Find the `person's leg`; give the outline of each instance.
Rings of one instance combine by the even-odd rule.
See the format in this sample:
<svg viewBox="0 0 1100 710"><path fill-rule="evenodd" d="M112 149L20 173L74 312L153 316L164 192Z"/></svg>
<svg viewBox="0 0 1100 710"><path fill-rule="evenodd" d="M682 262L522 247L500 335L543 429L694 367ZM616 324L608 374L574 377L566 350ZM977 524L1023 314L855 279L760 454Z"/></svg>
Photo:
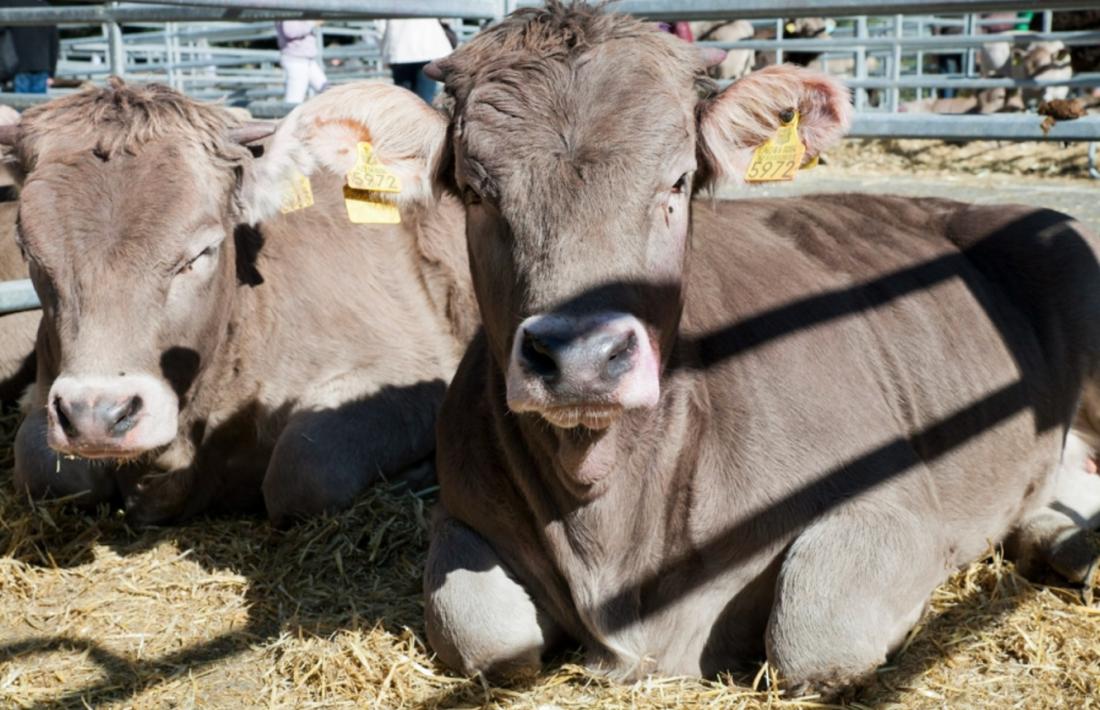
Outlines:
<svg viewBox="0 0 1100 710"><path fill-rule="evenodd" d="M426 103L431 104L437 92L438 87L438 83L426 75L423 70L427 63L419 65L416 75L416 87L415 91Z"/></svg>
<svg viewBox="0 0 1100 710"><path fill-rule="evenodd" d="M308 70L308 77L309 87L315 95L327 88L328 81L322 65L318 60L314 59L309 61Z"/></svg>
<svg viewBox="0 0 1100 710"><path fill-rule="evenodd" d="M44 72L22 72L14 75L13 86L15 93L35 93L42 94L47 93L48 79L48 73Z"/></svg>
<svg viewBox="0 0 1100 710"><path fill-rule="evenodd" d="M416 85L416 77L422 65L414 63L397 63L391 65L391 70L393 77L394 84L414 92Z"/></svg>
<svg viewBox="0 0 1100 710"><path fill-rule="evenodd" d="M283 57L281 62L286 74L286 88L284 100L289 103L297 104L304 101L309 83L309 66L310 60L293 57Z"/></svg>

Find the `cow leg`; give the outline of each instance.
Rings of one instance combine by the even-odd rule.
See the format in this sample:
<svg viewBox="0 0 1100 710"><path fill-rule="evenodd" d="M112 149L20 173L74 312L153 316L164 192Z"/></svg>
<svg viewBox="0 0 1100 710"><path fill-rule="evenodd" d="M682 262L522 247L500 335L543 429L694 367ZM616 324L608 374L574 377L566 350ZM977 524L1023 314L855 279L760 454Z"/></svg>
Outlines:
<svg viewBox="0 0 1100 710"><path fill-rule="evenodd" d="M14 445L14 465L13 478L16 490L27 491L34 499L73 497L73 502L90 506L111 500L116 492L116 484L110 468L106 465L83 459L66 458L51 449L47 443L47 414L45 408L37 408L27 415L18 430Z"/></svg>
<svg viewBox="0 0 1100 710"><path fill-rule="evenodd" d="M776 599L766 632L767 658L793 690L800 692L812 689L828 694L865 681L902 642L924 611L932 591L947 575L948 565L934 524L894 501L854 503L819 520L802 532L789 549L782 565L776 589Z"/></svg>
<svg viewBox="0 0 1100 710"><path fill-rule="evenodd" d="M445 388L441 379L408 386L388 386L339 404L321 404L307 401L304 407L290 417L274 448L262 485L267 512L274 523L281 524L291 519L346 509L372 483L382 478L393 480L430 455L434 448L434 422ZM328 383L325 388L326 397L341 386L362 392L370 389L350 378L342 383ZM422 467L412 471L420 474Z"/></svg>
<svg viewBox="0 0 1100 710"><path fill-rule="evenodd" d="M451 518L439 507L435 514L424 580L426 633L430 644L440 661L451 668L468 675L479 673L492 677L503 677L535 672L540 669L542 653L559 633L553 622L537 608L524 587L514 578L486 540L469 528Z"/></svg>
<svg viewBox="0 0 1100 710"><path fill-rule="evenodd" d="M1097 569L1100 550L1089 538L1088 531L1100 528L1100 476L1087 470L1087 461L1093 454L1092 449L1077 435L1069 433L1062 462L1057 473L1054 499L1049 505L1034 512L1017 527L1007 545L1010 555L1014 558L1021 573L1032 578L1045 564L1071 582L1089 585Z"/></svg>

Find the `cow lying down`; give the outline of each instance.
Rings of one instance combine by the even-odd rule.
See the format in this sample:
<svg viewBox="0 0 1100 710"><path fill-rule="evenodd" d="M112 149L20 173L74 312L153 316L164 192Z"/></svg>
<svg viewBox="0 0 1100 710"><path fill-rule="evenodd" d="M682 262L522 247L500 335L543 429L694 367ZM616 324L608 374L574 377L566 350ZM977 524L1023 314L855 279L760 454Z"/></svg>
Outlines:
<svg viewBox="0 0 1100 710"><path fill-rule="evenodd" d="M522 9L428 69L446 82L451 125L424 114L395 128L426 157L421 177L464 199L470 265L483 324L454 377L438 421L437 468L441 489L425 577L427 635L440 660L461 671L501 674L538 668L543 653L564 643L582 645L591 664L621 677L652 673L712 675L765 654L791 688L837 689L865 677L901 643L944 578L1004 539L1082 582L1092 562L1077 525L1088 518L1054 500L1084 477L1084 469L1062 473L1058 462L1084 381L1095 377L1100 347L1099 241L1064 214L1016 206L972 206L944 200L842 195L716 203L691 199L699 190L744 176L755 149L795 120L806 160L840 138L849 119L848 95L838 82L806 70L774 66L716 92L694 48L635 20L589 7L554 3L545 9ZM379 115L363 112L357 130L384 138Z"/></svg>
<svg viewBox="0 0 1100 710"><path fill-rule="evenodd" d="M208 510L265 506L275 520L344 507L371 481L398 475L432 454L434 421L444 388L476 323L457 203L449 198L421 207L432 186L423 178L433 147L401 138L397 125L445 125L435 110L386 85L366 84L335 90L298 108L259 149L248 150L240 141L258 137L257 126L234 126L227 113L159 86L129 86L115 80L108 88L90 89L25 111L20 123L0 134L22 186L17 234L44 309L31 409L16 438L14 481L35 496L74 496L86 504L118 498L140 523L177 520ZM377 138L347 122L351 105L380 122ZM360 191L343 192L349 171L359 174Z"/></svg>

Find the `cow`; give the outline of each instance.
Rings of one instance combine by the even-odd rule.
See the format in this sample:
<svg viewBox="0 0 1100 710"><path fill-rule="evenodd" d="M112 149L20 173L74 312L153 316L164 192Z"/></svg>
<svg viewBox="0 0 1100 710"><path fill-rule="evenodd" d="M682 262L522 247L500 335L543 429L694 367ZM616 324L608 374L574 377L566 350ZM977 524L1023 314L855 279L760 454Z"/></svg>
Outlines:
<svg viewBox="0 0 1100 710"><path fill-rule="evenodd" d="M36 311L30 310L0 314L0 403L13 405L17 403L34 380L34 346L40 317ZM28 278L27 267L14 237L18 202L14 180L9 171L0 163L0 246L0 282L22 280ZM0 104L0 126L18 123L20 115L14 108Z"/></svg>
<svg viewBox="0 0 1100 710"><path fill-rule="evenodd" d="M107 87L88 89L27 110L18 124L0 133L21 186L17 235L43 308L30 410L15 439L14 483L35 497L67 497L81 504L118 501L137 524L163 524L209 511L264 509L276 523L346 507L370 482L429 472L434 420L446 384L477 322L462 237L462 206L453 198L435 200L424 210L421 144L359 133L349 115L374 114L383 125L445 123L435 110L389 85L371 83L337 88L296 109L277 128L237 123L220 107L203 104L160 85L137 86L113 79ZM379 180L346 184L359 169ZM378 172L376 157L387 159L388 172Z"/></svg>
<svg viewBox="0 0 1100 710"><path fill-rule="evenodd" d="M424 575L426 636L440 662L461 672L493 676L536 671L544 653L569 645L583 647L587 663L620 679L651 673L712 676L765 655L789 689L839 690L866 677L903 641L946 576L1009 536L1064 570L1082 569L1077 521L1055 507L1063 442L1084 383L1095 377L1100 344L1098 239L1062 213L1016 206L972 206L946 200L848 194L723 202L692 199L719 184L738 183L764 143L793 145L793 121L808 159L840 138L850 118L849 96L835 79L782 65L748 75L719 93L696 49L635 19L578 3L550 2L546 7L520 9L426 70L445 84L446 127L432 121L391 126L432 154L422 177L463 200L469 261L482 324L449 386L437 423L436 469L440 488ZM382 138L384 126L366 121L358 129Z"/></svg>
<svg viewBox="0 0 1100 710"><path fill-rule="evenodd" d="M1073 75L1069 51L1062 41L1036 41L1021 45L1006 41L983 44L978 57L982 78L1011 78L1017 80L1061 81L1070 80ZM980 92L979 101L982 113L990 113L998 111L1021 111L1026 109L1029 103L1068 98L1069 86L1049 86L1040 88L1026 88L1018 90L1007 90L1003 88L989 89ZM1009 37L1014 33L1003 33Z"/></svg>
<svg viewBox="0 0 1100 710"><path fill-rule="evenodd" d="M694 41L733 42L754 37L755 29L751 22L744 20L726 20L722 21L699 21L690 23ZM721 80L731 80L741 78L753 70L756 59L756 51L749 49L729 49L723 59L710 67L708 73L713 78Z"/></svg>

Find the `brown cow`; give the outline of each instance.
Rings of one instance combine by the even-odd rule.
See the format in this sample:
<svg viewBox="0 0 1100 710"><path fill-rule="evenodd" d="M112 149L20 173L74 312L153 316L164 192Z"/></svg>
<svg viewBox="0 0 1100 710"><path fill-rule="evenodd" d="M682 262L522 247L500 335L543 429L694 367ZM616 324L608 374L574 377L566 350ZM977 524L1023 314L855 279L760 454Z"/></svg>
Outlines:
<svg viewBox="0 0 1100 710"><path fill-rule="evenodd" d="M34 346L40 317L37 311L25 311L0 315L0 402L13 403L23 396L34 379ZM18 208L16 189L10 172L0 163L0 281L14 281L28 278L27 268L15 239L15 225ZM0 126L11 125L19 122L20 116L17 111L6 105L0 105Z"/></svg>
<svg viewBox="0 0 1100 710"><path fill-rule="evenodd" d="M399 139L373 137L373 148L401 184L396 200L402 224L352 224L344 203L344 175L357 164L357 144L372 138L349 127L366 114L384 126L444 123L437 111L392 86L367 84L336 89L294 110L256 156L234 138L254 134L251 126L234 128L227 113L159 86L128 86L115 81L26 111L16 130L4 134L22 183L18 234L44 309L32 410L16 436L15 483L37 496L82 494L85 503L119 497L132 517L145 523L177 520L207 510L253 507L263 501L274 520L340 508L378 476L395 476L432 454L434 416L462 348L477 323L461 235L461 207L449 198L424 209L433 191L420 177L428 153ZM279 215L286 186L298 173L311 174L314 205Z"/></svg>
<svg viewBox="0 0 1100 710"><path fill-rule="evenodd" d="M470 265L484 327L457 371L438 421L437 466L441 490L425 577L427 637L442 661L462 671L496 673L539 667L541 653L562 641L582 644L591 664L623 677L648 672L712 675L764 653L792 686L838 687L867 675L897 646L922 613L936 584L1016 529L1056 561L1076 527L1065 513L1031 526L1053 494L1062 443L1084 379L1094 374L1100 343L1097 242L1063 214L1020 207L974 207L947 201L852 195L692 204L696 190L743 175L753 151L797 112L809 157L840 137L849 116L847 94L837 82L806 70L780 66L752 74L718 94L693 48L634 19L554 1L547 9L523 9L428 69L446 82L451 126L404 126L431 146L447 141L435 171L449 190L464 196Z"/></svg>

